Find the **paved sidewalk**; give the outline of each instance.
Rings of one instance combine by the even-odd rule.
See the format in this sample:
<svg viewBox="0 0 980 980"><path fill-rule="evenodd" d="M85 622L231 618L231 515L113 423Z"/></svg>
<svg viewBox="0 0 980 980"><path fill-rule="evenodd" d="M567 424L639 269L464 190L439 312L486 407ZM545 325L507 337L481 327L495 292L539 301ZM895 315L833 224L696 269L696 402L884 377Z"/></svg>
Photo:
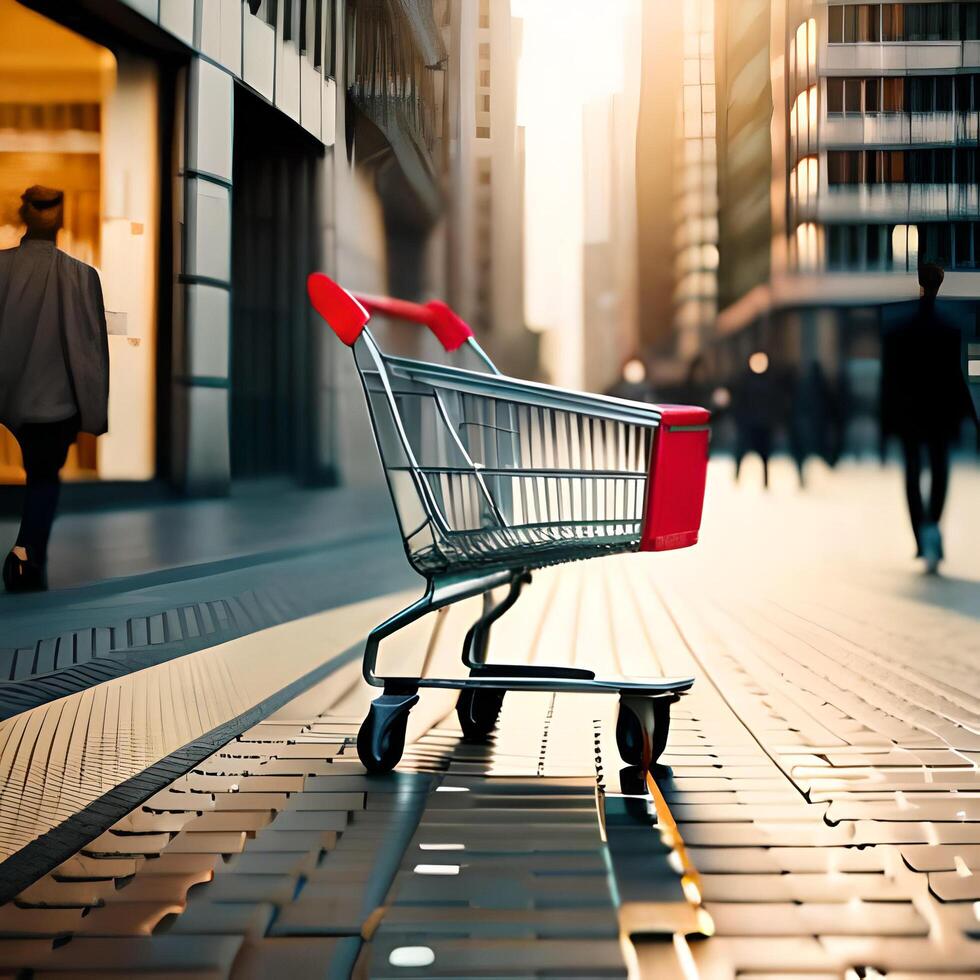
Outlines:
<svg viewBox="0 0 980 980"><path fill-rule="evenodd" d="M67 515L59 522L52 557L52 591L42 594L0 595L0 718L127 673L337 605L411 586L418 579L407 569L386 493L375 489L251 492L223 500L170 503L126 511Z"/></svg>
<svg viewBox="0 0 980 980"><path fill-rule="evenodd" d="M51 540L50 583L52 591L81 588L114 580L173 573L178 570L262 554L308 548L357 533L394 530L390 501L384 486L302 489L272 481L234 484L231 496L213 499L172 499L134 507L64 513L58 517ZM17 521L0 519L0 541L4 554L16 535Z"/></svg>

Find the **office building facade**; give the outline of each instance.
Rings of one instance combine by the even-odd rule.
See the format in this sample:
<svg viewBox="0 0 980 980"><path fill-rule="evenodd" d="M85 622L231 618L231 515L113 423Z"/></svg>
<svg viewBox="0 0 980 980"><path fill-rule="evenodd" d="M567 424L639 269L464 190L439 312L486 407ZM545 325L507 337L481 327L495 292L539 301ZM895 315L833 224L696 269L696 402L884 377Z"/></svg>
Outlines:
<svg viewBox="0 0 980 980"><path fill-rule="evenodd" d="M416 298L447 294L447 182L452 150L446 139L454 124L446 79L459 53L450 50L468 3L457 0L163 0L0 0L4 55L0 76L0 245L17 244L19 192L33 182L66 188L66 225L58 244L100 269L109 313L111 364L110 433L73 448L67 475L94 485L123 482L128 500L143 487L171 487L190 494L226 493L234 480L273 477L305 483L378 479L364 452L364 419L355 411L349 360L306 307L304 281L310 269L326 269L352 288ZM23 478L13 437L0 432L0 481ZM431 339L377 326L408 354L431 350Z"/></svg>
<svg viewBox="0 0 980 980"><path fill-rule="evenodd" d="M753 350L766 349L778 363L796 370L816 361L845 389L855 414L867 420L874 408L880 335L908 310L900 303L918 296L917 271L923 262L937 262L945 268L944 310L965 334L964 359L976 354L980 311L978 140L980 61L980 6L976 3L833 3L778 0L772 3L720 4L726 24L718 39L719 97L727 103L727 127L719 133L720 311L716 334L705 350L716 378L733 377Z"/></svg>

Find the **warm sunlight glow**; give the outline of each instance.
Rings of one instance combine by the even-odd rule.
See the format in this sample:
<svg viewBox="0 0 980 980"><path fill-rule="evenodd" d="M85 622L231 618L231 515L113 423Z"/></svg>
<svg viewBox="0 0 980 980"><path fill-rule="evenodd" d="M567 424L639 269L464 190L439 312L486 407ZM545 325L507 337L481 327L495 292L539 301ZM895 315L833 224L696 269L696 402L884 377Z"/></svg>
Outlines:
<svg viewBox="0 0 980 980"><path fill-rule="evenodd" d="M634 384L640 384L646 379L646 369L642 361L636 358L634 358L626 362L623 369L623 378L627 383Z"/></svg>
<svg viewBox="0 0 980 980"><path fill-rule="evenodd" d="M550 373L558 384L581 385L583 350L583 249L586 238L584 109L624 90L624 56L628 18L639 16L636 0L609 0L603 7L602 16L597 18L592 0L526 0L512 5L512 14L523 19L523 42L518 78L517 123L525 128L525 314L530 328L549 335L545 347L560 345L561 357L551 356Z"/></svg>

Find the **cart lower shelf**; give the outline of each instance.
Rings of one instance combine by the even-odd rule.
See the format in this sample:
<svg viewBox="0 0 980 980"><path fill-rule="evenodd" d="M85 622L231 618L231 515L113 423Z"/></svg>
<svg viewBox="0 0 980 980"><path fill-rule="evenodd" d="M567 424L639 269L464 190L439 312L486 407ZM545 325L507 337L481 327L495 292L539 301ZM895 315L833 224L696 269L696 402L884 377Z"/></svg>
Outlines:
<svg viewBox="0 0 980 980"><path fill-rule="evenodd" d="M392 770L402 756L409 713L419 699L419 688L458 689L457 714L464 737L471 741L484 741L493 733L505 693L522 691L567 693L617 694L620 700L616 736L621 757L626 764L646 771L658 760L666 745L670 721L670 707L693 685L694 677L664 678L629 678L581 676L557 676L544 673L505 675L477 669L470 677L446 678L376 678L375 682L384 686L386 692L373 701L357 736L357 749L360 760L369 772L380 773Z"/></svg>

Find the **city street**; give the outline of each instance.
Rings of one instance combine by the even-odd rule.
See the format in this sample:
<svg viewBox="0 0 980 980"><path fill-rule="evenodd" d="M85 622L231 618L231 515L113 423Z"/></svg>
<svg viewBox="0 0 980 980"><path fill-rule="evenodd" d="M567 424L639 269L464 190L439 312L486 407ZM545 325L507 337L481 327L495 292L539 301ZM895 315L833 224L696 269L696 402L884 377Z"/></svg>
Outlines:
<svg viewBox="0 0 980 980"><path fill-rule="evenodd" d="M835 472L811 462L805 492L788 462L777 459L767 494L753 459L733 487L731 461L711 464L701 543L693 550L602 559L539 572L518 605L494 627L490 659L571 664L633 675L696 675L695 688L676 705L663 764L644 787L622 774L615 742L615 699L596 695L508 694L496 733L486 746L461 741L452 691L425 691L411 716L408 748L395 774L365 777L352 742L372 694L359 675L360 645L367 630L418 593L371 590L247 632L96 683L0 721L0 847L5 904L0 909L0 974L45 976L397 976L868 977L971 976L980 971L980 691L976 675L980 581L980 471L970 462L954 469L943 575L925 578L913 560L899 468L846 460ZM397 635L383 653L384 663L459 672L458 645L480 606L471 599ZM391 564L377 552L399 544L373 524L371 546L357 553L359 576Z"/></svg>
<svg viewBox="0 0 980 980"><path fill-rule="evenodd" d="M980 0L870 3L834 0L0 0L0 980L304 980L564 978L654 980L964 980L980 970Z"/></svg>

